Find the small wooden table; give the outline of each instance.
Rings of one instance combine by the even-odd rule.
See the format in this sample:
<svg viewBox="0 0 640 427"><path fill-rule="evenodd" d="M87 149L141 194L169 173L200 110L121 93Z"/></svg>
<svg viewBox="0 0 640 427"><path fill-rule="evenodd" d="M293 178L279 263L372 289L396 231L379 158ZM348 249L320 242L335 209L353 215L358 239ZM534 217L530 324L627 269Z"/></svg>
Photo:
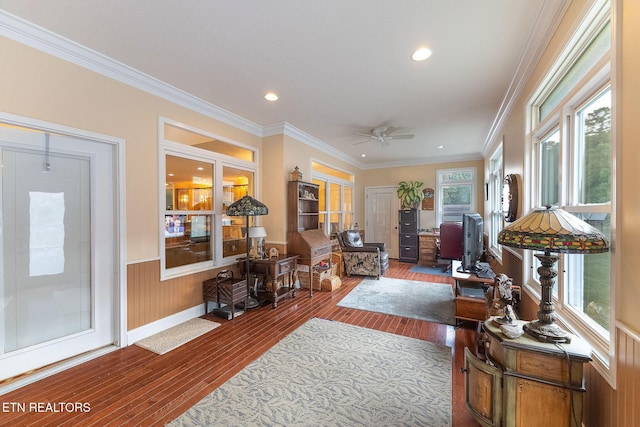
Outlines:
<svg viewBox="0 0 640 427"><path fill-rule="evenodd" d="M458 272L458 268L462 265L460 261L452 261L452 277L454 281L455 309L455 316L457 320L484 321L488 316L487 310L488 306L484 293L486 286L491 286L494 282L494 278L483 278L471 273Z"/></svg>
<svg viewBox="0 0 640 427"><path fill-rule="evenodd" d="M276 257L261 259L254 259L250 260L250 271L254 274L263 276L262 285L256 291L272 303L272 308L277 308L277 301L290 296L295 298L295 286L298 255L281 255ZM278 286L279 279L282 279L282 286Z"/></svg>

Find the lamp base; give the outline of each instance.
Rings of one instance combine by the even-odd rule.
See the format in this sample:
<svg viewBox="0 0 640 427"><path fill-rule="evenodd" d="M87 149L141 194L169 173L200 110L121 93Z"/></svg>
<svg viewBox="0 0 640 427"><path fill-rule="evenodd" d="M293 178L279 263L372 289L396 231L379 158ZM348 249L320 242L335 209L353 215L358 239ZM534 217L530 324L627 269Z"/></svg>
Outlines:
<svg viewBox="0 0 640 427"><path fill-rule="evenodd" d="M260 305L260 301L255 298L250 296L247 300L247 305L246 309L251 309L258 308Z"/></svg>
<svg viewBox="0 0 640 427"><path fill-rule="evenodd" d="M538 340L542 342L561 343L571 343L571 337L568 332L562 330L559 326L554 323L544 323L539 320L535 320L527 323L523 327L524 331Z"/></svg>

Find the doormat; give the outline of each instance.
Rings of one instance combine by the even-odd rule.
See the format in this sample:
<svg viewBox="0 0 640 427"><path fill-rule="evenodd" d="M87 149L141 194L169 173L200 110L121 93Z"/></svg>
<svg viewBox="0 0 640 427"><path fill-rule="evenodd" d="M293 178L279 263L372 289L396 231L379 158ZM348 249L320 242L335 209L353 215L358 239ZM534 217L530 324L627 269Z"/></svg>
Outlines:
<svg viewBox="0 0 640 427"><path fill-rule="evenodd" d="M220 324L209 320L199 318L195 318L175 326L143 339L135 342L135 345L161 355L166 353L206 333L220 326Z"/></svg>

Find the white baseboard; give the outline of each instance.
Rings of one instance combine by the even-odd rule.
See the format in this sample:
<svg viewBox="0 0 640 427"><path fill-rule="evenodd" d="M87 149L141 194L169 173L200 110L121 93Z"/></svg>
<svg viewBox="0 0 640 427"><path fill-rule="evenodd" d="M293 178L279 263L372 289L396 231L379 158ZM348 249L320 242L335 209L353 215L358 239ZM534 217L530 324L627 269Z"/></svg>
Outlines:
<svg viewBox="0 0 640 427"><path fill-rule="evenodd" d="M136 342L142 339L194 318L199 317L205 314L205 308L204 303L183 311L147 324L127 332L127 343L122 347L134 344Z"/></svg>

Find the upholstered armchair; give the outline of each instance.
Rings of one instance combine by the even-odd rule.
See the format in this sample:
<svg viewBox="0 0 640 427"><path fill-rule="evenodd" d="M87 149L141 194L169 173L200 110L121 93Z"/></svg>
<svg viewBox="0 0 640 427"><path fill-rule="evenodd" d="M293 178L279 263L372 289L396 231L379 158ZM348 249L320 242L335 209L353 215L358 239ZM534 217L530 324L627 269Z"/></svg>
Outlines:
<svg viewBox="0 0 640 427"><path fill-rule="evenodd" d="M337 233L338 242L342 251L345 271L348 277L352 274L356 275L375 276L378 280L388 269L389 263L388 254L384 243L364 243L361 238L359 231L355 230L346 230Z"/></svg>

